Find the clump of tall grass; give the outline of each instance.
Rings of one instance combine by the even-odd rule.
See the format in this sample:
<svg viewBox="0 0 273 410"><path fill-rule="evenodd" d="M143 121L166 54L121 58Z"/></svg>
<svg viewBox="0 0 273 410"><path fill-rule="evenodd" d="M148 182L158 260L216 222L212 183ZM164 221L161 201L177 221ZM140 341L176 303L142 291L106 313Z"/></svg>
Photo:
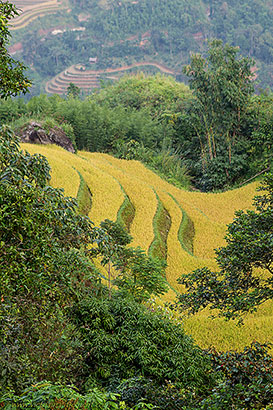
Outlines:
<svg viewBox="0 0 273 410"><path fill-rule="evenodd" d="M169 182L170 183L180 188L190 189L191 179L187 167L183 162L181 153L180 153L172 148L170 140L166 138L163 141L161 149L154 150L146 147L137 141L133 140L127 142L119 140L115 142L114 151L114 155L119 158L130 160L134 159L142 162L147 166Z"/></svg>
<svg viewBox="0 0 273 410"><path fill-rule="evenodd" d="M80 179L80 184L77 195L78 211L79 214L88 216L92 206L92 194L87 184L79 171L78 172Z"/></svg>
<svg viewBox="0 0 273 410"><path fill-rule="evenodd" d="M191 179L188 170L186 166L183 162L181 153L173 149L169 140L165 138L163 141L161 150L157 151L155 155L153 156L151 162L147 164L150 166L161 174L166 178L168 182L181 188L190 189Z"/></svg>
<svg viewBox="0 0 273 410"><path fill-rule="evenodd" d="M135 208L129 197L121 184L120 185L124 195L124 201L117 214L117 222L124 226L128 233L129 231L130 233L130 228L134 218L135 214Z"/></svg>

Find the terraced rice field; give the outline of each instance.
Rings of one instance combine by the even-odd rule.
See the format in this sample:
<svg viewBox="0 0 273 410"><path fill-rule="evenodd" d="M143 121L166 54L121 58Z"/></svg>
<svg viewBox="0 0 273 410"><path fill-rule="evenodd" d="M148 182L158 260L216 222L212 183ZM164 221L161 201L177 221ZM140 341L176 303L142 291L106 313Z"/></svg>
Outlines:
<svg viewBox="0 0 273 410"><path fill-rule="evenodd" d="M181 190L171 185L146 168L138 161L119 160L108 155L99 153L79 152L76 156L55 146L43 146L23 144L23 148L32 153L39 152L47 157L52 168L52 186L63 187L66 195L75 197L84 183L93 196L87 213L97 226L102 219L121 220L128 227L134 239L132 245L141 247L151 254L165 257L168 265L166 275L171 290L157 303L174 300L176 292L183 291L176 281L181 274L203 266L215 268L214 249L225 244L224 237L227 223L231 222L237 209L251 209L252 199L256 192L257 182L223 193L211 194ZM218 349L241 349L255 339L261 342L273 342L272 322L273 316L273 303L267 302L259 308L256 314L247 316L244 327L238 328L232 323L218 319L212 320L206 311L193 317L183 319L185 328L203 348L214 344Z"/></svg>
<svg viewBox="0 0 273 410"><path fill-rule="evenodd" d="M65 8L61 0L14 0L13 2L16 6L20 12L20 15L13 19L12 24L11 30L15 30L20 29L26 26L34 20L39 17L41 17L47 14L50 14L59 10Z"/></svg>
<svg viewBox="0 0 273 410"><path fill-rule="evenodd" d="M73 83L81 89L86 92L90 91L96 88L100 87L100 80L118 80L121 74L123 74L127 71L131 70L135 68L147 67L148 66L155 67L162 72L168 74L173 75L176 73L168 68L156 62L139 62L126 66L115 68L109 68L102 70L86 70L84 66L80 65L81 64L71 66L56 76L46 83L45 89L47 93L65 94L70 83Z"/></svg>

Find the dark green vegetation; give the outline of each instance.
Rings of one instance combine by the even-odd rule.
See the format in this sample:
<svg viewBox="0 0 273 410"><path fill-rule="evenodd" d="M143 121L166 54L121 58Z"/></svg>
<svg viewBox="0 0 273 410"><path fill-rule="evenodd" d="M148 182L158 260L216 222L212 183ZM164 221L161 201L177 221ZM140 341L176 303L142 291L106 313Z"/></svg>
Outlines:
<svg viewBox="0 0 273 410"><path fill-rule="evenodd" d="M169 194L174 201L176 202L180 209L182 214L182 218L178 232L178 239L183 249L185 249L188 253L193 254L193 249L194 229L194 225L192 221L188 216L181 206L174 197L170 194Z"/></svg>
<svg viewBox="0 0 273 410"><path fill-rule="evenodd" d="M117 222L125 228L127 232L130 232L130 227L133 221L135 214L135 208L130 199L124 190L124 188L120 185L124 195L124 201L118 212L117 217Z"/></svg>
<svg viewBox="0 0 273 410"><path fill-rule="evenodd" d="M102 410L106 409L113 410L119 408L119 400L118 396L112 393L105 393L95 388L87 394L80 394L76 389L71 386L67 386L57 383L53 384L50 382L44 381L36 384L25 390L23 395L17 396L14 393L6 394L1 403L1 408L29 410L49 410ZM141 405L137 408L150 408L141 403Z"/></svg>
<svg viewBox="0 0 273 410"><path fill-rule="evenodd" d="M164 207L157 194L155 192L157 199L158 205L153 221L154 239L149 248L149 254L154 257L158 256L161 259L167 260L167 242L168 232L170 228L171 224L171 218L168 212Z"/></svg>
<svg viewBox="0 0 273 410"><path fill-rule="evenodd" d="M72 366L69 371L70 375L78 359L66 343L70 330L63 320L63 308L73 300L81 283L87 278L92 277L92 267L86 256L88 243L92 242L92 225L89 220L75 213L76 205L75 200L64 198L61 191L55 190L47 186L49 175L49 167L44 158L21 153L18 148L18 141L11 136L8 130L2 130L0 156L1 160L0 171L1 186L0 191L1 213L0 223L1 239L0 265L1 277L0 287L1 299L1 366L2 370L1 389L13 388L20 389L28 382L32 382L37 378L52 379L63 370L63 360L68 360ZM54 360L50 365L49 356L54 354Z"/></svg>
<svg viewBox="0 0 273 410"><path fill-rule="evenodd" d="M243 127L249 113L247 111L251 94L254 92L251 70L251 61L247 58L238 58L238 49L227 45L223 45L221 41L215 40L209 44L209 54L207 60L199 55L192 55L190 65L184 67L184 72L189 76L190 86L196 99L192 112L191 122L200 141L201 162L197 171L205 175L202 183L205 189L210 189L216 186L221 187L225 181L233 181L244 168L243 153L245 145L241 137Z"/></svg>
<svg viewBox="0 0 273 410"><path fill-rule="evenodd" d="M79 63L89 65L89 58L98 58L97 63L91 65L97 69L121 66L137 61L158 61L174 69L180 79L186 80L181 74L181 64L188 64L190 52L204 52L206 39L218 38L240 48L242 55L254 58L257 62L259 79L263 88L272 87L272 61L273 55L272 18L272 1L254 0L233 1L195 0L190 1L184 0L155 0L127 1L71 0L69 6L71 10L69 14L63 11L34 21L29 25L15 33L14 41L22 41L23 49L20 56L27 65L33 66L34 92L38 94L43 91L41 80L55 75L72 64ZM47 28L52 30L57 27L66 28L67 31L57 35L46 33ZM70 27L82 27L86 31L71 31ZM87 21L79 19L84 10ZM45 30L40 32L41 27Z"/></svg>
<svg viewBox="0 0 273 410"><path fill-rule="evenodd" d="M11 57L7 50L7 44L8 44L10 35L8 26L11 19L18 14L16 8L10 3L1 1L0 4L0 66L1 73L0 82L0 98L4 98L10 96L14 96L21 92L26 93L31 84L28 79L24 76L24 72L25 68L23 64L11 58Z"/></svg>

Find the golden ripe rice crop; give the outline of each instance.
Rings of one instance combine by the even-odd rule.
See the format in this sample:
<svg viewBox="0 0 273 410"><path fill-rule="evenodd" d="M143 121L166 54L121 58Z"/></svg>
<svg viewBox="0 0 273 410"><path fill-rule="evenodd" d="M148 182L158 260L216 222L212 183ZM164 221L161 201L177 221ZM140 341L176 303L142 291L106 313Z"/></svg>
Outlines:
<svg viewBox="0 0 273 410"><path fill-rule="evenodd" d="M77 196L79 185L79 172L87 184L92 194L92 206L89 216L97 225L105 218L116 220L117 214L125 199L125 193L128 197L136 210L130 228L130 232L133 237L133 246L140 246L147 251L154 239L155 234L153 220L157 210L159 200L169 215L171 220L166 241L167 255L167 264L166 277L170 287L170 291L162 297L162 301L173 301L177 291L183 291L182 286L177 284L177 279L182 273L186 273L200 267L207 266L212 269L217 269L214 249L225 244L226 224L232 222L235 210L252 208L252 199L256 193L257 183L252 183L243 187L222 193L209 193L191 192L179 189L169 184L137 161L120 160L105 154L81 152L77 154L71 154L55 146L42 146L22 144L30 153L39 152L47 157L52 168L52 186L63 187L66 195ZM219 349L241 349L255 339L261 342L273 342L272 326L273 310L273 303L267 302L261 306L255 314L247 315L245 327L237 328L235 324L218 319L214 320L210 319L208 311L204 311L193 317L184 319L184 326L188 333L192 334L197 343L203 347L214 345ZM185 222L185 218L191 221L192 231L192 253L185 244L188 238L184 238L185 232L181 228Z"/></svg>
<svg viewBox="0 0 273 410"><path fill-rule="evenodd" d="M54 145L45 145L25 144L21 144L22 148L32 154L38 153L46 157L48 161L51 168L51 185L57 188L63 188L66 196L76 197L78 190L80 182L80 178L77 172L71 165L70 161L74 158L73 154L63 150L63 149Z"/></svg>
<svg viewBox="0 0 273 410"><path fill-rule="evenodd" d="M120 187L118 183L111 175L106 173L100 169L86 162L85 167L80 167L79 169L85 181L89 187L92 194L92 205L91 210L89 214L90 219L97 225L103 220L106 219L115 220L117 216L117 213L124 200L124 196Z"/></svg>
<svg viewBox="0 0 273 410"><path fill-rule="evenodd" d="M52 169L51 176L52 174L51 184L55 187L63 187L65 195L76 197L79 188L80 178L78 172L80 173L89 187L93 197L92 202L92 207L89 215L91 219L95 224L99 224L103 220L107 218L115 221L119 208L124 200L124 196L120 188L118 181L109 173L104 172L103 170L96 166L95 162L86 161L74 154L68 152L57 146L22 144L22 148L28 150L31 154L35 153L39 153L43 155L47 158Z"/></svg>
<svg viewBox="0 0 273 410"><path fill-rule="evenodd" d="M117 164L113 165L108 159L109 156L101 154L94 154L85 152L80 154L92 163L94 162L96 165L116 178L120 183L129 197L136 210L133 222L132 223L130 232L133 238L132 246L140 246L147 251L154 237L153 228L153 217L156 211L157 206L157 202L155 194L149 185L142 181L137 175L133 176L128 176L126 172L119 168Z"/></svg>

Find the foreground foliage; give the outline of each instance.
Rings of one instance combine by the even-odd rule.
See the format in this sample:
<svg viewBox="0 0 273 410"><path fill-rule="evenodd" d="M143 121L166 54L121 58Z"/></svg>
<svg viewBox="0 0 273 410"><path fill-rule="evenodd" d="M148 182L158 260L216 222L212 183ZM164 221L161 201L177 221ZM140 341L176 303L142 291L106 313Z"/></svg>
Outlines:
<svg viewBox="0 0 273 410"><path fill-rule="evenodd" d="M22 63L13 59L8 52L7 47L10 35L9 28L9 21L17 15L19 14L15 6L8 1L0 1L0 73L1 73L0 80L0 98L5 98L9 96L15 96L21 93L21 92L26 93L31 84L24 74L24 71L26 68Z"/></svg>
<svg viewBox="0 0 273 410"><path fill-rule="evenodd" d="M0 408L15 410L23 409L40 410L108 410L131 410L150 409L154 406L141 402L133 407L128 408L124 401L120 401L118 395L111 393L105 393L96 388L94 388L85 395L80 394L75 387L45 382L40 382L26 389L21 396L16 396L13 394L7 394L0 398Z"/></svg>
<svg viewBox="0 0 273 410"><path fill-rule="evenodd" d="M0 269L2 273L0 280L0 290L1 298L0 313L1 329L0 333L1 363L2 373L1 388L13 387L19 389L38 378L47 378L52 380L60 374L64 377L63 361L66 360L76 363L78 358L66 344L66 339L72 330L63 317L64 308L75 299L83 281L88 279L94 282L93 269L87 257L89 243L93 241L91 220L76 214L76 203L74 199L64 197L62 191L54 189L47 185L49 177L49 165L41 155L32 156L19 150L18 140L16 140L7 128L0 133L0 229L1 235L0 250ZM70 376L73 366L70 362L71 368L68 372Z"/></svg>
<svg viewBox="0 0 273 410"><path fill-rule="evenodd" d="M238 409L254 409L261 408L273 402L273 362L272 357L268 353L268 346L253 342L251 346L245 348L243 352L228 352L222 353L216 352L213 348L209 351L212 361L214 369L224 375L223 381L214 389L211 396L207 401L205 408L212 409L225 409L228 407Z"/></svg>
<svg viewBox="0 0 273 410"><path fill-rule="evenodd" d="M131 300L125 300L121 297L114 297L110 299L98 300L91 298L86 298L73 306L70 313L73 321L80 333L80 337L85 347L85 358L87 378L86 384L91 385L96 382L108 385L116 384L125 379L137 376L144 376L153 380L159 385L168 380L182 387L197 390L207 389L212 381L209 362L202 352L184 332L180 324L176 325L166 318L164 319L161 314L150 312L144 307Z"/></svg>

